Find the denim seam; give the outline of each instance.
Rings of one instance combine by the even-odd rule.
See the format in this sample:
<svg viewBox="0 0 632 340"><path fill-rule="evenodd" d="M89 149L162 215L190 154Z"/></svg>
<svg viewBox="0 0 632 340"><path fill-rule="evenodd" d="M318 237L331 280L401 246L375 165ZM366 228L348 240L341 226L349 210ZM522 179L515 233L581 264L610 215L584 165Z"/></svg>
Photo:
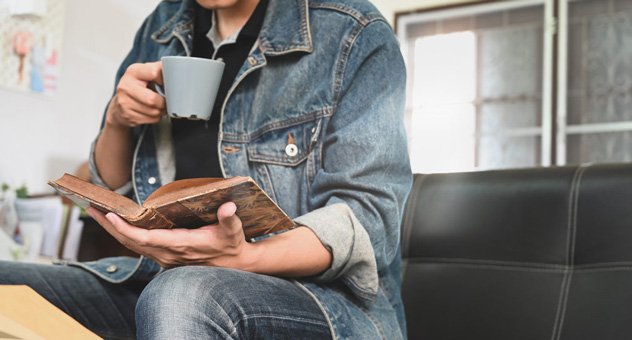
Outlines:
<svg viewBox="0 0 632 340"><path fill-rule="evenodd" d="M139 193L139 189L137 185L136 175L137 173L137 163L140 147L146 133L148 127L146 125L142 130L137 142L133 155L132 172L131 170L133 188L137 203L141 204L141 199ZM141 176L140 171L138 171L138 175ZM144 189L143 192L144 194Z"/></svg>
<svg viewBox="0 0 632 340"><path fill-rule="evenodd" d="M300 52L313 53L313 44L311 38L311 33L309 19L309 7L306 1L299 1L300 32L303 43L301 44L291 44L287 43L280 47L281 49L277 50L273 48L273 46L269 44L269 40L265 39L265 35L260 44L265 55L270 56L278 56L296 52Z"/></svg>
<svg viewBox="0 0 632 340"><path fill-rule="evenodd" d="M328 322L322 322L310 319L309 318L295 317L281 315L263 314L253 314L251 315L247 315L238 320L235 325L237 325L244 320L251 319L260 319L267 318L281 320L285 320L304 323L308 323L314 325L324 326L328 326Z"/></svg>
<svg viewBox="0 0 632 340"><path fill-rule="evenodd" d="M278 165L295 166L300 164L306 160L310 150L305 150L297 156L295 160L292 160L287 157L270 155L266 155L257 153L249 153L249 160L255 161L259 161L276 164Z"/></svg>
<svg viewBox="0 0 632 340"><path fill-rule="evenodd" d="M278 202L270 174L268 169L265 163L264 163L259 167L258 168L261 173L262 180L264 180L267 182L267 186L264 192L268 194L273 201Z"/></svg>
<svg viewBox="0 0 632 340"><path fill-rule="evenodd" d="M383 340L387 340L388 338L384 332L380 324L376 318L367 310L367 308L359 304L355 301L351 300L349 300L352 304L356 306L359 310L363 312L368 319L369 319L376 329L378 333L380 338Z"/></svg>
<svg viewBox="0 0 632 340"><path fill-rule="evenodd" d="M48 282L43 276L40 271L39 273L38 271L39 276L41 276L43 280L49 291L55 296L62 306L64 308L67 310L72 310L66 306L63 302L63 299L60 299L59 296L56 291L52 288Z"/></svg>
<svg viewBox="0 0 632 340"><path fill-rule="evenodd" d="M119 279L113 279L105 275L96 269L84 263L71 261L66 263L70 266L77 267L85 270L89 272L110 283L121 283L126 281L132 277L141 269L142 260L140 258L135 267L131 270L129 274Z"/></svg>
<svg viewBox="0 0 632 340"><path fill-rule="evenodd" d="M121 312L110 294L104 294L104 295L117 312L116 314L119 319L120 324L124 324L131 329L135 329L135 323L133 326L128 324L125 319L121 314ZM85 320L89 320L89 318L84 317Z"/></svg>
<svg viewBox="0 0 632 340"><path fill-rule="evenodd" d="M347 6L337 3L315 3L310 1L310 7L317 9L325 9L334 10L348 15L354 18L358 22L364 26L365 26L372 22L377 20L386 21L382 15L378 14L370 14L366 16L359 12Z"/></svg>
<svg viewBox="0 0 632 340"><path fill-rule="evenodd" d="M334 107L328 107L296 117L281 121L274 122L266 125L250 134L242 134L228 133L224 132L222 135L222 141L237 143L244 142L249 143L255 140L265 133L276 130L303 124L309 122L314 121L323 117L333 116Z"/></svg>
<svg viewBox="0 0 632 340"><path fill-rule="evenodd" d="M236 338L232 335L235 334L236 334L238 330L234 323L233 323L231 318L226 314L227 317L233 327L233 330L229 333L222 327L213 319L209 317L208 319L208 323L212 325L218 330L219 330L225 334L233 338Z"/></svg>
<svg viewBox="0 0 632 340"><path fill-rule="evenodd" d="M191 51L183 36L178 32L175 31L171 34L174 36L179 40L185 50L186 56L191 56Z"/></svg>
<svg viewBox="0 0 632 340"><path fill-rule="evenodd" d="M354 26L348 37L346 42L341 50L340 56L339 56L334 79L333 84L333 102L336 108L340 97L344 83L344 75L346 68L348 59L354 46L355 42L360 34L363 30L363 26L358 25L354 25Z"/></svg>
<svg viewBox="0 0 632 340"><path fill-rule="evenodd" d="M337 338L335 330L335 328L328 313L325 308L317 297L308 289L301 283L296 280L290 280L298 286L310 296L320 309L323 314L325 317L329 326L330 331L332 339L332 340L336 340Z"/></svg>
<svg viewBox="0 0 632 340"><path fill-rule="evenodd" d="M172 36L172 35L163 38L158 36L163 34L169 30L175 22L177 20L179 11L178 11L160 28L155 32L151 34L151 38L158 43L164 43L168 41L169 41Z"/></svg>
<svg viewBox="0 0 632 340"><path fill-rule="evenodd" d="M364 289L357 285L354 279L346 275L344 275L339 278L343 281L343 282L349 286L357 296L365 300L370 301L374 301L376 298L376 294L371 292L370 290Z"/></svg>

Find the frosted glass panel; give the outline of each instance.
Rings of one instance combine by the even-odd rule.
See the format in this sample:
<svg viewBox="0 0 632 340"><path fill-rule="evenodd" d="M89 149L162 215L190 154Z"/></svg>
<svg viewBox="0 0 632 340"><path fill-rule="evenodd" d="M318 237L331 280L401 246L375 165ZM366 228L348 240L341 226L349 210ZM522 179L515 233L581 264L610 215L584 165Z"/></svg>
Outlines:
<svg viewBox="0 0 632 340"><path fill-rule="evenodd" d="M568 125L595 123L606 123L632 120L632 43L632 6L623 6L624 1L602 0L587 0L569 2L569 56Z"/></svg>
<svg viewBox="0 0 632 340"><path fill-rule="evenodd" d="M496 98L526 96L534 96L540 89L539 63L542 57L540 41L541 30L535 27L515 28L489 30L480 34L481 68L481 95L485 98Z"/></svg>
<svg viewBox="0 0 632 340"><path fill-rule="evenodd" d="M409 120L409 141L413 172L442 172L470 170L476 168L501 168L540 165L542 110L543 23L544 5L531 5L527 7L504 10L412 23L408 25L405 43L409 52L408 74L412 77L408 104Z"/></svg>
<svg viewBox="0 0 632 340"><path fill-rule="evenodd" d="M541 105L539 100L533 100L529 101L497 102L484 103L480 106L479 117L480 123L479 130L483 133L497 133L509 129L513 129L529 127L536 127L540 125L541 118L539 114Z"/></svg>
<svg viewBox="0 0 632 340"><path fill-rule="evenodd" d="M603 163L614 162L632 162L632 153L629 151L632 146L632 131L626 131L622 132L594 133L591 134L572 135L567 138L567 163L572 164L577 164L587 162Z"/></svg>
<svg viewBox="0 0 632 340"><path fill-rule="evenodd" d="M479 162L478 167L482 169L514 168L538 166L540 161L540 154L541 138L530 136L521 137L499 136L484 136L479 139L478 148L478 158Z"/></svg>

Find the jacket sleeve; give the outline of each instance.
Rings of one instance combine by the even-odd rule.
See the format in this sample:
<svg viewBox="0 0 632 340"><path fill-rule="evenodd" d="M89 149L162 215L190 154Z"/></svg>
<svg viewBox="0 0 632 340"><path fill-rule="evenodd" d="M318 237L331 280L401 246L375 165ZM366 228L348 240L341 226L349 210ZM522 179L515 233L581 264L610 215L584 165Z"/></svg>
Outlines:
<svg viewBox="0 0 632 340"><path fill-rule="evenodd" d="M333 254L333 266L315 279L325 281L340 279L359 296L368 299L373 299L378 291L378 272L386 268L399 253L399 230L405 201L412 183L412 179L407 150L407 140L403 122L405 99L405 68L398 43L388 24L381 19L365 25L355 36L349 36L350 50L342 52L340 68L342 76L336 83L336 110L324 131L322 171L317 174L311 188L309 202L311 206L320 208L296 219L297 223L307 226L315 232L321 241Z"/></svg>
<svg viewBox="0 0 632 340"><path fill-rule="evenodd" d="M163 16L172 14L177 9L176 5L170 4L163 0L158 6L155 11L146 18L136 33L134 39L132 48L118 68L115 79L113 97L116 92L116 87L129 66L135 63L143 62L156 61L156 57L153 52L158 48L149 45L157 43L150 38L157 24L165 20ZM89 157L89 165L91 180L94 184L113 190L122 195L130 194L132 190L132 182L130 181L119 188L109 188L102 179L97 168L94 154L97 136L91 146ZM141 128L137 127L133 129L134 145L140 134ZM101 126L101 130L105 123L107 109L107 105L102 118ZM170 6L169 10L160 8Z"/></svg>

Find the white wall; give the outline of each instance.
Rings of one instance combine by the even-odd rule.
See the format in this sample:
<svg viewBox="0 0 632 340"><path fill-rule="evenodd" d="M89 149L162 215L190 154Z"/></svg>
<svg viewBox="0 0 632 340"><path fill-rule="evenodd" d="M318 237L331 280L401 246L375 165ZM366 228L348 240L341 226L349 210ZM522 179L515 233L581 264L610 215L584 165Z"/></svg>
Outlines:
<svg viewBox="0 0 632 340"><path fill-rule="evenodd" d="M116 69L130 48L134 34L144 18L158 4L159 0L67 0L63 42L60 69L58 74L57 93L51 97L0 88L0 183L5 182L15 187L26 183L31 193L50 192L46 180L59 178L65 172L74 172L81 162L87 160L90 144L98 131L102 114L112 92Z"/></svg>
<svg viewBox="0 0 632 340"><path fill-rule="evenodd" d="M64 172L74 172L81 162L87 160L90 145L98 130L103 111L111 95L116 69L130 48L134 33L146 15L158 4L159 0L67 0L65 24L57 93L52 97L14 91L0 88L0 183L6 182L15 188L25 182L31 193L51 192L45 181L59 178ZM468 0L372 0L393 25L395 12L459 2Z"/></svg>

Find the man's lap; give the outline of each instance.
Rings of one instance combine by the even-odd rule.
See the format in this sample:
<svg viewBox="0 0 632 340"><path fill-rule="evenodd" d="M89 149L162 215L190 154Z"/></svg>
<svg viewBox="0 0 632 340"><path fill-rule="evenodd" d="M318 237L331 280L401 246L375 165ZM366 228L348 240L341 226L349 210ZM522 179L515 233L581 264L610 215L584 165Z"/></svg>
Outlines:
<svg viewBox="0 0 632 340"><path fill-rule="evenodd" d="M134 310L137 299L146 283L134 282L118 285L109 283L99 279L86 271L76 267L0 261L0 284L17 285L26 285L32 288L50 302L71 316L92 331L106 338L135 338Z"/></svg>
<svg viewBox="0 0 632 340"><path fill-rule="evenodd" d="M210 332L228 337L237 335L241 338L255 337L260 338L330 338L329 325L325 316L314 299L298 285L289 280L228 269L208 267L182 267L167 271L157 277L145 287L146 282L128 282L120 284L111 284L78 267L0 262L0 284L27 284L48 300L96 333L106 338L134 338L137 323L139 338L151 338L172 337L180 331L185 338L208 338Z"/></svg>

